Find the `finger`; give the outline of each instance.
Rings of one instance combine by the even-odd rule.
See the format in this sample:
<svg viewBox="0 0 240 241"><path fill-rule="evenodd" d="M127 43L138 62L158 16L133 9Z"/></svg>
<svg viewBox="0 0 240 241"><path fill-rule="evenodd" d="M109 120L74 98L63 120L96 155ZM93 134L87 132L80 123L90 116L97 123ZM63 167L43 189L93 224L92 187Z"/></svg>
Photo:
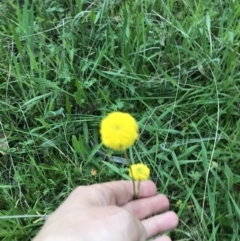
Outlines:
<svg viewBox="0 0 240 241"><path fill-rule="evenodd" d="M93 185L99 190L101 190L101 192L104 196L105 202L106 200L106 205L116 205L121 206L127 203L131 200L133 199L133 185L132 181L118 181L114 182L108 182L108 183ZM145 198L150 197L154 195L156 195L156 185L151 181L144 181L142 182L141 183L141 187L139 195L139 198Z"/></svg>
<svg viewBox="0 0 240 241"><path fill-rule="evenodd" d="M97 184L90 186L81 186L76 189L71 195L71 200L77 200L81 200L81 205L92 206L90 205L98 206L115 205L122 206L128 202L133 199L133 185L131 181L116 181L114 182L109 182L101 184ZM143 198L150 197L156 195L156 185L151 181L141 181L141 187L140 191L139 198ZM78 201L78 206L80 202Z"/></svg>
<svg viewBox="0 0 240 241"><path fill-rule="evenodd" d="M155 239L153 240L156 241L171 241L171 239L167 236L164 235Z"/></svg>
<svg viewBox="0 0 240 241"><path fill-rule="evenodd" d="M147 236L147 238L149 238L161 233L174 229L178 224L179 220L177 214L171 211L170 211L150 218L142 221L142 223L145 228Z"/></svg>
<svg viewBox="0 0 240 241"><path fill-rule="evenodd" d="M126 210L136 217L136 218L141 219L145 218L151 215L157 214L165 211L168 210L169 206L169 201L165 195L160 194L158 195L147 198L144 198L137 200L132 201L123 206Z"/></svg>

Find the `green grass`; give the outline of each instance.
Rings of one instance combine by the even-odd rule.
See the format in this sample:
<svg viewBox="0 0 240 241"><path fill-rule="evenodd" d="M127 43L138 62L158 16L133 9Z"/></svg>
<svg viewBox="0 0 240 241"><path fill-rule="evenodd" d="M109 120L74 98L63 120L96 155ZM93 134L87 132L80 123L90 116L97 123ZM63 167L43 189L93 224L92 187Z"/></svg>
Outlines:
<svg viewBox="0 0 240 241"><path fill-rule="evenodd" d="M39 215L50 214L77 185L90 184L126 178L127 171L125 166L115 163L104 162L103 157L97 154L99 150L107 151L100 143L99 132L99 124L102 117L110 111L117 110L129 112L138 120L140 128L140 137L136 144L130 151L131 158L137 162L142 161L151 167L151 179L157 184L159 192L163 192L169 197L172 209L177 212L181 220L178 228L169 234L173 240L188 241L192 240L211 241L238 241L240 234L240 108L239 104L240 92L240 76L239 72L240 50L240 3L235 0L224 1L210 0L203 1L145 0L114 1L102 0L98 1L70 0L21 1L5 0L0 2L0 116L0 190L1 240L31 240L43 223ZM28 215L24 218L7 217L13 215ZM96 170L97 174L92 176L91 169ZM123 156L117 152L116 156Z"/></svg>

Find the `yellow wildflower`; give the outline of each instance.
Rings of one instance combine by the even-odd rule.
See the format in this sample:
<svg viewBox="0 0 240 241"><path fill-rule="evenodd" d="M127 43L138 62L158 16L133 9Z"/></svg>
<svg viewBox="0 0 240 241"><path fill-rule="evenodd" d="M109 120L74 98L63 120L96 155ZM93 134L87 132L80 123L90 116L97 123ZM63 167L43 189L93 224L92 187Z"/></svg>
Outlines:
<svg viewBox="0 0 240 241"><path fill-rule="evenodd" d="M91 169L91 171L90 172L92 176L96 176L97 174L97 173L96 169Z"/></svg>
<svg viewBox="0 0 240 241"><path fill-rule="evenodd" d="M129 113L117 112L113 112L109 114L104 118L101 123L100 130L101 138L104 145L109 148L116 150L123 151L132 146L138 137L138 125L136 121Z"/></svg>
<svg viewBox="0 0 240 241"><path fill-rule="evenodd" d="M147 180L149 177L150 173L150 169L145 165L141 163L137 163L139 164L133 164L129 169L129 176L134 180Z"/></svg>

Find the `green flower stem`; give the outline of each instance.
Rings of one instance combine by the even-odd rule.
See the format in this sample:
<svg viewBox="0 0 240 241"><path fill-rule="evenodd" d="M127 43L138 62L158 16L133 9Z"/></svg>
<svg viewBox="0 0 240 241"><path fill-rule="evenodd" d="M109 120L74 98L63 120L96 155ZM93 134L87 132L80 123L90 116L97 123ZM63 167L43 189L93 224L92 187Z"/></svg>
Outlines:
<svg viewBox="0 0 240 241"><path fill-rule="evenodd" d="M133 176L132 167L131 166L131 162L129 158L128 157L126 150L124 150L124 155L127 162L129 166L129 169L131 173L132 178ZM133 187L133 199L137 199L138 197L138 193L136 193L135 183L134 179L132 179Z"/></svg>
<svg viewBox="0 0 240 241"><path fill-rule="evenodd" d="M138 197L140 192L140 185L141 181L139 180L138 179L137 191L136 195L138 199Z"/></svg>

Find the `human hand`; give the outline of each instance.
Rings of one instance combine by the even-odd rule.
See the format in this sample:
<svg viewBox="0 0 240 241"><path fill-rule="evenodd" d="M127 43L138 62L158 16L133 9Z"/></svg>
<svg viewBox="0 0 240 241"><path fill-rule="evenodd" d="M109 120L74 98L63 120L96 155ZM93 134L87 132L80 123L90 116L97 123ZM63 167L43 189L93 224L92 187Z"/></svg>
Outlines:
<svg viewBox="0 0 240 241"><path fill-rule="evenodd" d="M117 181L87 186L80 186L75 190L69 196L52 215L48 218L43 227L33 241L111 241L144 241L156 235L163 233L176 227L178 223L178 217L174 212L168 211L169 205L168 199L162 194L156 195L156 187L154 183L150 181L145 181L141 182L141 188L138 200L132 200L133 195L132 190L132 182L128 181ZM162 236L155 239L155 241L170 241L171 239L166 236Z"/></svg>

